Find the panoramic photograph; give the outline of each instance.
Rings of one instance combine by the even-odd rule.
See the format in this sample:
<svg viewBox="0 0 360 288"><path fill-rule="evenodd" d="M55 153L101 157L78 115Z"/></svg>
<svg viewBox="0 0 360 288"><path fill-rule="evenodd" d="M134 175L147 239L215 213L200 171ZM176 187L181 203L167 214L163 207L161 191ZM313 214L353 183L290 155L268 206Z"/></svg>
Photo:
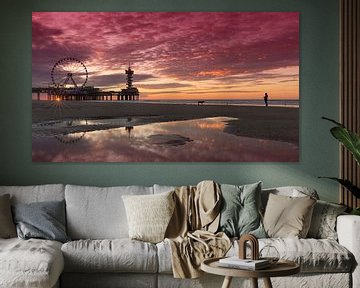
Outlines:
<svg viewBox="0 0 360 288"><path fill-rule="evenodd" d="M299 12L32 12L32 162L299 162Z"/></svg>

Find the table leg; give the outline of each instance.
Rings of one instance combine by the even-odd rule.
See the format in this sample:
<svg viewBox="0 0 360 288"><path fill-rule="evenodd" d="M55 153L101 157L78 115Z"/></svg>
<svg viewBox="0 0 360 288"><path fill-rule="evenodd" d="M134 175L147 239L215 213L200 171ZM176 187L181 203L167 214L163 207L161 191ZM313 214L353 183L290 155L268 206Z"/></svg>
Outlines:
<svg viewBox="0 0 360 288"><path fill-rule="evenodd" d="M263 278L265 286L265 288L273 288L270 278L266 277L267 278Z"/></svg>
<svg viewBox="0 0 360 288"><path fill-rule="evenodd" d="M225 276L222 286L222 288L230 288L231 280L232 282L232 277L230 276Z"/></svg>
<svg viewBox="0 0 360 288"><path fill-rule="evenodd" d="M254 288L258 288L258 279L256 278L251 278L252 283L252 287Z"/></svg>

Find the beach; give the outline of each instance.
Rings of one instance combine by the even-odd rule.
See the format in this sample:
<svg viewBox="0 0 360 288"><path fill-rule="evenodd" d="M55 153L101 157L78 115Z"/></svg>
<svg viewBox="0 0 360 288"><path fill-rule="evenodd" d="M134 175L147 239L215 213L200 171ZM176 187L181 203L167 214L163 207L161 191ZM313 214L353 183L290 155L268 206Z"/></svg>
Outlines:
<svg viewBox="0 0 360 288"><path fill-rule="evenodd" d="M298 145L299 137L299 108L277 107L241 106L225 105L209 105L169 104L134 102L117 102L113 101L109 102L75 101L63 101L59 103L47 101L33 101L32 105L32 118L33 124L46 122L61 119L109 119L114 118L137 119L135 126L144 124L197 119L216 117L222 117L237 118L228 121L226 126L224 132L240 136L293 143ZM115 126L119 127L126 126L125 122L119 122ZM92 130L97 130L94 125L86 128ZM114 128L113 124L108 127L104 125L104 129Z"/></svg>

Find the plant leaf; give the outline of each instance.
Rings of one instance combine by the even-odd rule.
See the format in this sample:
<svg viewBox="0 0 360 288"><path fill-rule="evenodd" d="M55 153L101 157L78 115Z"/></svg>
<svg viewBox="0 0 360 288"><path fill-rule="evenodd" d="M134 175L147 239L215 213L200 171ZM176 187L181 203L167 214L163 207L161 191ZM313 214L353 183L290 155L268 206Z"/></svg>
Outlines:
<svg viewBox="0 0 360 288"><path fill-rule="evenodd" d="M326 117L322 117L322 119L329 121L337 125L337 127L334 127L330 130L333 136L345 146L352 154L359 165L360 165L360 136L356 134L356 133L349 130L342 124L332 119Z"/></svg>
<svg viewBox="0 0 360 288"><path fill-rule="evenodd" d="M353 155L355 159L358 163L360 166L360 136L355 133L351 131L350 131L344 127L336 126L338 127L334 127L330 130L333 136L343 144Z"/></svg>
<svg viewBox="0 0 360 288"><path fill-rule="evenodd" d="M333 123L340 127L346 127L344 125L330 118L324 117L323 115L322 119L324 119Z"/></svg>
<svg viewBox="0 0 360 288"><path fill-rule="evenodd" d="M339 183L351 192L356 198L360 198L360 188L354 185L351 181L334 177L317 177L320 178L324 178L333 180L338 182Z"/></svg>
<svg viewBox="0 0 360 288"><path fill-rule="evenodd" d="M360 208L355 208L349 213L352 215L359 215L360 217Z"/></svg>

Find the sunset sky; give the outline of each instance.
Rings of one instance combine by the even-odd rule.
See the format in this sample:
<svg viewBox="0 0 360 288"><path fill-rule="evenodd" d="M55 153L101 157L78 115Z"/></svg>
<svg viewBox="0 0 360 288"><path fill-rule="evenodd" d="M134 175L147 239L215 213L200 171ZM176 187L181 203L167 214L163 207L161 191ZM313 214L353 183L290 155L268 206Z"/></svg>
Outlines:
<svg viewBox="0 0 360 288"><path fill-rule="evenodd" d="M120 90L125 87L125 71L130 60L134 72L134 85L140 90L140 100L168 99L262 99L264 92L268 92L271 99L299 99L299 13L295 12L185 12L103 12L33 12L32 17L32 52L33 58L32 71L33 87L46 87L51 83L50 72L56 61L66 57L74 57L82 61L87 67L89 79L87 84L107 90Z"/></svg>

